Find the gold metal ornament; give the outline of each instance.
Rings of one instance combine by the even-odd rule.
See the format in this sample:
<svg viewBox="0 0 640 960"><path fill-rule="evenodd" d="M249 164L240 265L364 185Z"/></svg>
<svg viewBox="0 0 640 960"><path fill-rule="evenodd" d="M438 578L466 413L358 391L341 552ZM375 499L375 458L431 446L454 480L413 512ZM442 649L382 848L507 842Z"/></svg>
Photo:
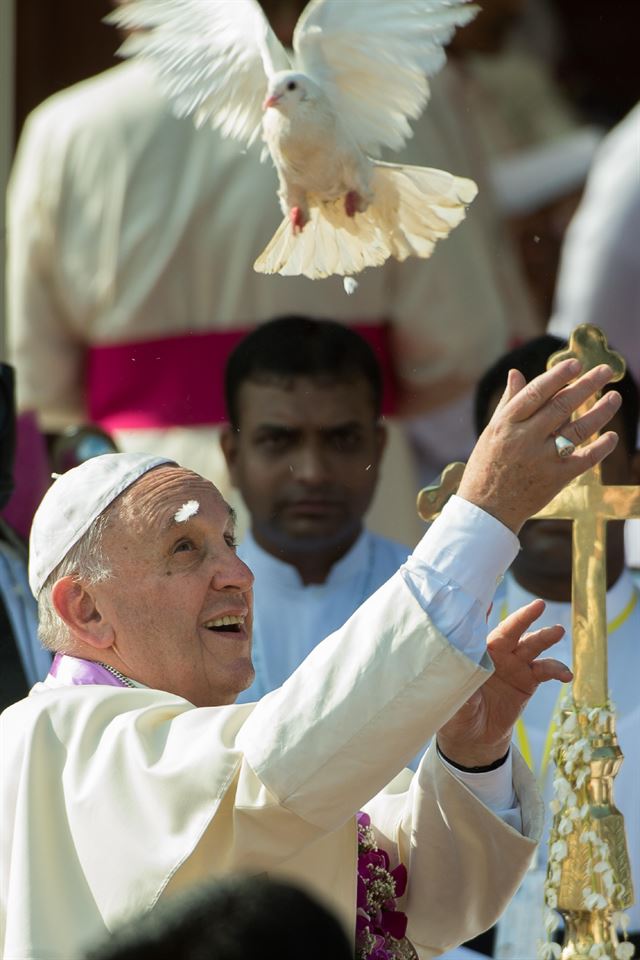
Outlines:
<svg viewBox="0 0 640 960"><path fill-rule="evenodd" d="M587 740L590 747L589 773L577 799L588 811L586 816L598 843L606 842L614 879L613 894L606 898L606 907L588 908L584 891L591 888L594 875L591 845L580 841L577 831L567 835L559 833L559 815L554 820L548 849L558 840L567 842L567 854L561 862L557 907L566 924L561 960L592 960L594 945L601 945L604 957L614 957L618 941L611 914L633 904L633 890L622 814L616 809L613 799L613 781L622 761L608 698L606 599L606 522L640 517L640 486L602 485L599 463L566 486L534 519L551 518L572 520L572 590L573 704L578 720L573 738ZM552 355L547 364L548 369L565 358L579 358L584 372L606 362L614 370L612 381L619 381L625 373L624 358L609 349L604 335L595 325L582 324L573 331L567 348ZM418 512L425 521L434 519L458 487L465 465L457 462L444 469L441 483L423 489L418 496ZM596 396L577 409L575 418L585 413L596 402ZM606 718L600 726L591 723L588 717L601 714Z"/></svg>

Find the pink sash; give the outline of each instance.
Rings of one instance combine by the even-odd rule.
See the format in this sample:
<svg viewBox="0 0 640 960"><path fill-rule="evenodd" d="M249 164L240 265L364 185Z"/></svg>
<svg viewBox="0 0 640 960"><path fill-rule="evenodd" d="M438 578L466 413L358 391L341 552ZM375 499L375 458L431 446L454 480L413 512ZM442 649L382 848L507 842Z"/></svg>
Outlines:
<svg viewBox="0 0 640 960"><path fill-rule="evenodd" d="M224 372L228 356L251 328L195 333L143 341L101 345L88 348L86 390L90 420L106 430L156 428L220 424L227 420L224 398ZM352 326L372 347L381 366L383 378L383 413L391 414L395 406L395 392L388 325L357 324Z"/></svg>

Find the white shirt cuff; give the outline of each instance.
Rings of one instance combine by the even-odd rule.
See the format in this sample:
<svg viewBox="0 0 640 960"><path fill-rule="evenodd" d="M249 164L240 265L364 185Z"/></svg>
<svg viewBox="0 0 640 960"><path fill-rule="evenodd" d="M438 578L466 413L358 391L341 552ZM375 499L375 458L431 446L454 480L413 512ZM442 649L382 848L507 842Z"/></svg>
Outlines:
<svg viewBox="0 0 640 960"><path fill-rule="evenodd" d="M415 549L413 555L440 573L446 579L454 581L467 593L473 596L485 607L489 606L497 586L520 550L517 536L501 522L480 508L457 495L453 495Z"/></svg>
<svg viewBox="0 0 640 960"><path fill-rule="evenodd" d="M487 613L497 585L519 550L518 538L500 522L479 508L459 497L453 496L401 569L401 575L416 598L439 631L461 652L478 664L486 651Z"/></svg>
<svg viewBox="0 0 640 960"><path fill-rule="evenodd" d="M520 807L517 800L513 783L512 768L512 752L510 748L506 761L495 770L477 773L462 771L452 765L439 753L439 758L446 768L471 791L478 800L506 823L522 833L522 821Z"/></svg>

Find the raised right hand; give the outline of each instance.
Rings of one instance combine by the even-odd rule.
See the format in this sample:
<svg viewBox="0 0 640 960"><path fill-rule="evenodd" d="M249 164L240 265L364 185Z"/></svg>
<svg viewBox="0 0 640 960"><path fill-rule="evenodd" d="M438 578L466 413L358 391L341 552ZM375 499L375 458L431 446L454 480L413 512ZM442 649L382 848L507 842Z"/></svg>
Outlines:
<svg viewBox="0 0 640 960"><path fill-rule="evenodd" d="M481 435L467 463L458 494L494 516L517 534L525 521L540 510L569 482L604 459L616 446L618 438L615 432L610 431L584 443L607 423L620 407L621 399L617 392L609 391L600 398L588 412L571 422L571 415L610 380L612 371L606 364L598 366L575 379L580 370L579 360L571 359L559 363L527 384L522 374L516 370L510 370L506 389L489 423ZM573 455L562 458L558 455L554 441L555 434L561 434L577 444Z"/></svg>

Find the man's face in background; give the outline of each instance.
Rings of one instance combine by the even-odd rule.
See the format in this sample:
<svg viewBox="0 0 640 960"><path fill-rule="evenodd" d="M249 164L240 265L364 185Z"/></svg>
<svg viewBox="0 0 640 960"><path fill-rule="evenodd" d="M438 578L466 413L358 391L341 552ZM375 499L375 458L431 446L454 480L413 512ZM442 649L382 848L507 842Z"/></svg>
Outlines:
<svg viewBox="0 0 640 960"><path fill-rule="evenodd" d="M362 377L343 382L294 377L289 380L245 381L240 388L238 398L238 431L229 430L222 440L232 479L242 494L251 515L253 536L262 547L286 560L288 551L295 553L352 543L360 531L363 517L374 494L385 437L384 428L377 422L371 388Z"/></svg>

